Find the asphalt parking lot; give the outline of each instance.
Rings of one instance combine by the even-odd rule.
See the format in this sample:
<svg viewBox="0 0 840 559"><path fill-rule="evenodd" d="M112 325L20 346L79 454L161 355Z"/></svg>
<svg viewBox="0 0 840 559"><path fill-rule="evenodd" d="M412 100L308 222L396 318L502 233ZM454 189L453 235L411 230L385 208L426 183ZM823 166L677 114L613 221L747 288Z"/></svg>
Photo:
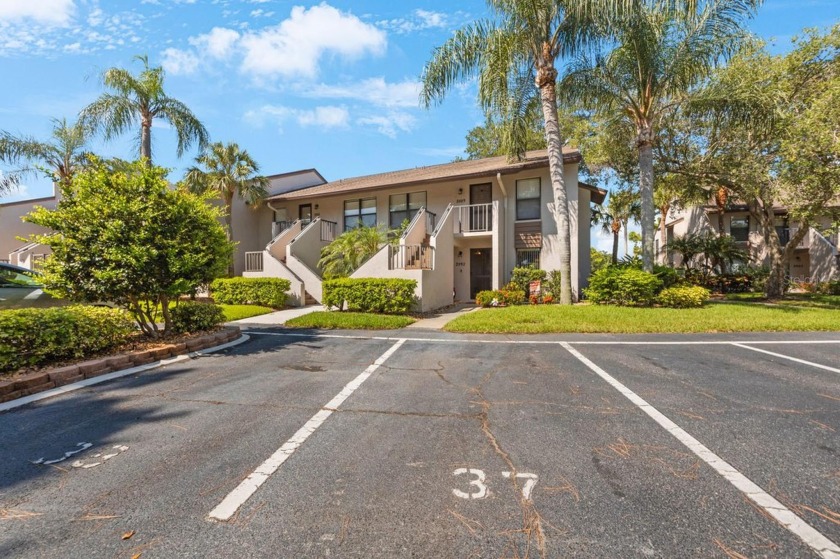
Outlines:
<svg viewBox="0 0 840 559"><path fill-rule="evenodd" d="M173 557L840 557L840 335L827 333L672 336L456 336L442 333L324 334L265 329L250 331L250 340L234 348L73 392L0 414L0 557L168 558Z"/></svg>

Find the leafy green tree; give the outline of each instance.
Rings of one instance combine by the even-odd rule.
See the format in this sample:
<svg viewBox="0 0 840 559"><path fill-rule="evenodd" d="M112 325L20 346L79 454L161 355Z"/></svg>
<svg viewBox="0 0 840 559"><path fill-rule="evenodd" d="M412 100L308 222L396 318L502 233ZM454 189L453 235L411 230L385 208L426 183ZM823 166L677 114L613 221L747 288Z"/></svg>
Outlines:
<svg viewBox="0 0 840 559"><path fill-rule="evenodd" d="M724 187L735 198L745 201L764 236L771 272L765 284L765 295L774 298L784 295L786 274L796 247L819 219L831 216L833 203L840 195L840 24L823 33L813 30L796 40L794 49L785 55L770 55L761 44L744 51L716 74L706 88L696 96L693 106L697 112L706 148L700 155L681 165L675 167L675 171ZM783 245L775 227L776 213L779 206L786 208L789 218L799 225L787 244Z"/></svg>
<svg viewBox="0 0 840 559"><path fill-rule="evenodd" d="M111 302L129 310L144 333L153 337L160 336L158 322L162 321L166 332L170 332L172 321L168 305L184 294L189 294L225 273L233 248L219 222L221 210L208 205L203 197L168 187L165 168L149 167L143 162L111 164L93 159L90 167L76 174L70 184L61 184L62 199L54 210L37 208L24 220L50 229L56 234L36 235L32 239L52 247L53 254L44 262L45 285L52 292L77 302Z"/></svg>
<svg viewBox="0 0 840 559"><path fill-rule="evenodd" d="M0 162L15 167L0 176L0 194L13 191L25 176L44 173L56 184L69 184L76 172L85 166L88 153L84 150L90 136L90 130L84 127L82 123L68 124L66 119L53 119L52 139L45 141L41 141L32 137L16 136L4 131L0 132Z"/></svg>
<svg viewBox="0 0 840 559"><path fill-rule="evenodd" d="M665 246L667 250L680 254L681 258L681 263L685 270L689 271L693 269L694 258L703 252L703 242L699 235L689 233L683 236L675 237Z"/></svg>
<svg viewBox="0 0 840 559"><path fill-rule="evenodd" d="M594 247L590 247L590 273L594 273L601 269L610 265L611 261L611 257L609 253L599 250Z"/></svg>
<svg viewBox="0 0 840 559"><path fill-rule="evenodd" d="M203 125L184 103L167 95L163 89L164 73L162 67L149 67L148 56L135 56L144 65L140 73L135 75L122 68L109 68L102 75L102 84L111 91L102 95L80 113L81 121L102 132L106 141L139 127L139 155L152 165L152 141L151 134L154 118L162 119L172 126L177 136L177 154L179 158L195 141L202 150L209 141L209 134Z"/></svg>
<svg viewBox="0 0 840 559"><path fill-rule="evenodd" d="M639 164L639 186L641 197L642 252L644 269L652 272L654 260L654 169L653 150L660 121L678 107L685 95L709 76L720 59L737 48L744 35L742 31L744 20L752 14L760 0L708 0L704 2L675 2L671 0L650 0L634 3L634 8L604 22L605 33L616 36L615 46L606 52L585 53L579 57L561 84L562 95L570 101L593 107L600 113L633 129Z"/></svg>
<svg viewBox="0 0 840 559"><path fill-rule="evenodd" d="M388 242L389 232L383 227L371 227L361 226L345 232L321 250L321 256L318 265L324 279L334 279L349 276L365 262L375 254Z"/></svg>
<svg viewBox="0 0 840 559"><path fill-rule="evenodd" d="M246 150L241 150L237 143L227 143L216 142L209 145L203 154L197 157L196 162L204 168L194 166L187 170L184 181L189 191L200 194L212 194L222 199L226 209L225 217L228 239L233 239L232 218L231 212L233 199L237 195L250 205L254 206L262 202L267 194L268 178L259 175L259 166Z"/></svg>
<svg viewBox="0 0 840 559"><path fill-rule="evenodd" d="M502 145L513 155L519 156L523 153L528 129L527 110L536 102L541 109L549 161L549 170L553 193L552 211L557 225L561 283L559 303L571 305L571 245L569 212L563 172L562 139L557 108L557 61L573 52L589 37L590 20L600 17L606 19L609 15L634 4L634 0L534 0L526 2L519 0L486 0L496 19L478 21L457 30L449 40L435 50L423 71L421 101L427 107L442 100L454 83L478 76L479 102L485 111L499 116L504 124Z"/></svg>
<svg viewBox="0 0 840 559"><path fill-rule="evenodd" d="M466 136L466 149L467 159L478 159L508 155L510 150L503 144L504 138L504 123L492 115L488 114L483 125L472 128ZM527 121L525 125L523 149L527 151L546 149L546 142L540 116L536 111L528 111L525 117Z"/></svg>

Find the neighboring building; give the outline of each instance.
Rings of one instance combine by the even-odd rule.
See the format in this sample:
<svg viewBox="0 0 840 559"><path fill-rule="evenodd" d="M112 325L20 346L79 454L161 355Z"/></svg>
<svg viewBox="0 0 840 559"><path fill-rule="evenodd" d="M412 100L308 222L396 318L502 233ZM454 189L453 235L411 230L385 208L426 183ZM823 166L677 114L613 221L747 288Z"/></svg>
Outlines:
<svg viewBox="0 0 840 559"><path fill-rule="evenodd" d="M28 214L37 206L41 206L51 209L55 209L58 199L57 195L48 197L19 201L0 203L0 261L31 269L37 267L39 261L52 252L49 247L36 243L30 243L24 240L35 234L39 234L49 232L45 228L22 221L22 217Z"/></svg>
<svg viewBox="0 0 840 559"><path fill-rule="evenodd" d="M514 267L532 264L549 271L559 269L559 248L547 154L543 151L528 152L523 160L510 162L504 157L463 161L327 182L314 168L271 176L266 203L253 208L236 196L231 207L233 239L237 244L234 260L234 274L252 277L282 277L292 281L292 305L321 300L321 279L317 266L321 249L344 231L362 224L398 228L406 219L411 222L396 246L386 246L354 273L353 277L398 277L418 280L417 294L425 311L472 299L479 290L498 289L508 282ZM564 148L564 176L570 212L572 287L576 297L587 283L590 269L590 202L603 203L606 191L578 182L579 151ZM19 220L36 205L55 208L56 197L0 205L0 255L9 254L13 263L30 268L49 248L14 240L42 230Z"/></svg>
<svg viewBox="0 0 840 559"><path fill-rule="evenodd" d="M509 162L503 157L464 161L346 179L269 196L267 205L274 213L274 238L267 237L269 223L251 224L259 230L264 250L246 250L244 276L282 277L291 280L294 303L299 304L307 299L321 301L321 280L317 267L321 249L342 232L358 225L397 227L407 218L411 223L396 246L386 246L354 273L352 277L390 277L416 279L422 310L434 309L459 301L471 300L479 290L497 289L507 283L514 267L533 264L547 270L559 269L559 250L547 154L543 151L529 152L522 161ZM590 266L590 201L602 203L606 192L578 182L579 151L564 149L564 175L570 212L572 284L575 295L586 285ZM245 241L235 232L235 240ZM257 213L253 219L266 219Z"/></svg>
<svg viewBox="0 0 840 559"><path fill-rule="evenodd" d="M793 280L820 282L840 278L840 239L837 232L825 236L817 230L828 230L832 220L826 218L810 229L802 241L797 245L789 266L788 274ZM719 221L718 209L715 204L688 208L669 217L666 221L666 240L661 239L661 231L657 230L655 240L657 252L663 262L677 266L681 265L680 254L666 250L668 243L674 238L688 234L717 233ZM723 221L724 233L731 235L740 247L748 252L752 265L769 265L769 257L764 238L764 233L745 204L732 204L724 210ZM774 209L776 216L776 230L784 246L795 235L799 224L789 219L787 210L782 206Z"/></svg>

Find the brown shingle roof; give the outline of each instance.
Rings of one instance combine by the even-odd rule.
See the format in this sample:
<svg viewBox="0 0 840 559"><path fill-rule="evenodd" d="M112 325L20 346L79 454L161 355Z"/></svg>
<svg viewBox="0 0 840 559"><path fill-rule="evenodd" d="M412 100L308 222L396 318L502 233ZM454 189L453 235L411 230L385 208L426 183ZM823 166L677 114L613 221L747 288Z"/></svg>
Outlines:
<svg viewBox="0 0 840 559"><path fill-rule="evenodd" d="M344 179L269 197L268 201L274 201L310 198L344 192L353 192L424 183L495 176L497 173L510 174L530 169L548 166L548 159L546 150L527 152L522 160L509 162L505 156L474 160L469 160ZM573 148L563 148L563 163L578 163L581 159L580 152Z"/></svg>

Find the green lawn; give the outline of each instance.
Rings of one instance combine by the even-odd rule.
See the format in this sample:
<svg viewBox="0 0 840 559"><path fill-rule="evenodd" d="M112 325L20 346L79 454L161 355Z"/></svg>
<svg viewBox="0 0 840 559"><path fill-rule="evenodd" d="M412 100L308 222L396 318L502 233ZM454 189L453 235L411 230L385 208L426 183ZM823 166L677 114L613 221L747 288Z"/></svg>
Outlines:
<svg viewBox="0 0 840 559"><path fill-rule="evenodd" d="M782 299L767 300L762 293L734 293L726 295L726 299L732 301L740 301L763 302L777 305L836 309L840 309L840 295L829 295L804 293L788 294Z"/></svg>
<svg viewBox="0 0 840 559"><path fill-rule="evenodd" d="M561 306L557 305L526 305L484 310L465 314L448 323L444 329L453 332L496 333L678 333L772 331L829 331L840 330L840 314L834 310L813 308L775 307L745 303L709 303L705 307L696 309L640 308L592 305Z"/></svg>
<svg viewBox="0 0 840 559"><path fill-rule="evenodd" d="M285 323L286 327L301 328L342 329L364 329L368 330L383 329L395 329L402 328L414 322L413 318L407 316L352 312L320 311L310 313L290 320Z"/></svg>
<svg viewBox="0 0 840 559"><path fill-rule="evenodd" d="M219 304L219 305L224 311L225 317L225 321L230 321L242 319L274 312L276 310L269 307L265 307L256 305L241 305Z"/></svg>

